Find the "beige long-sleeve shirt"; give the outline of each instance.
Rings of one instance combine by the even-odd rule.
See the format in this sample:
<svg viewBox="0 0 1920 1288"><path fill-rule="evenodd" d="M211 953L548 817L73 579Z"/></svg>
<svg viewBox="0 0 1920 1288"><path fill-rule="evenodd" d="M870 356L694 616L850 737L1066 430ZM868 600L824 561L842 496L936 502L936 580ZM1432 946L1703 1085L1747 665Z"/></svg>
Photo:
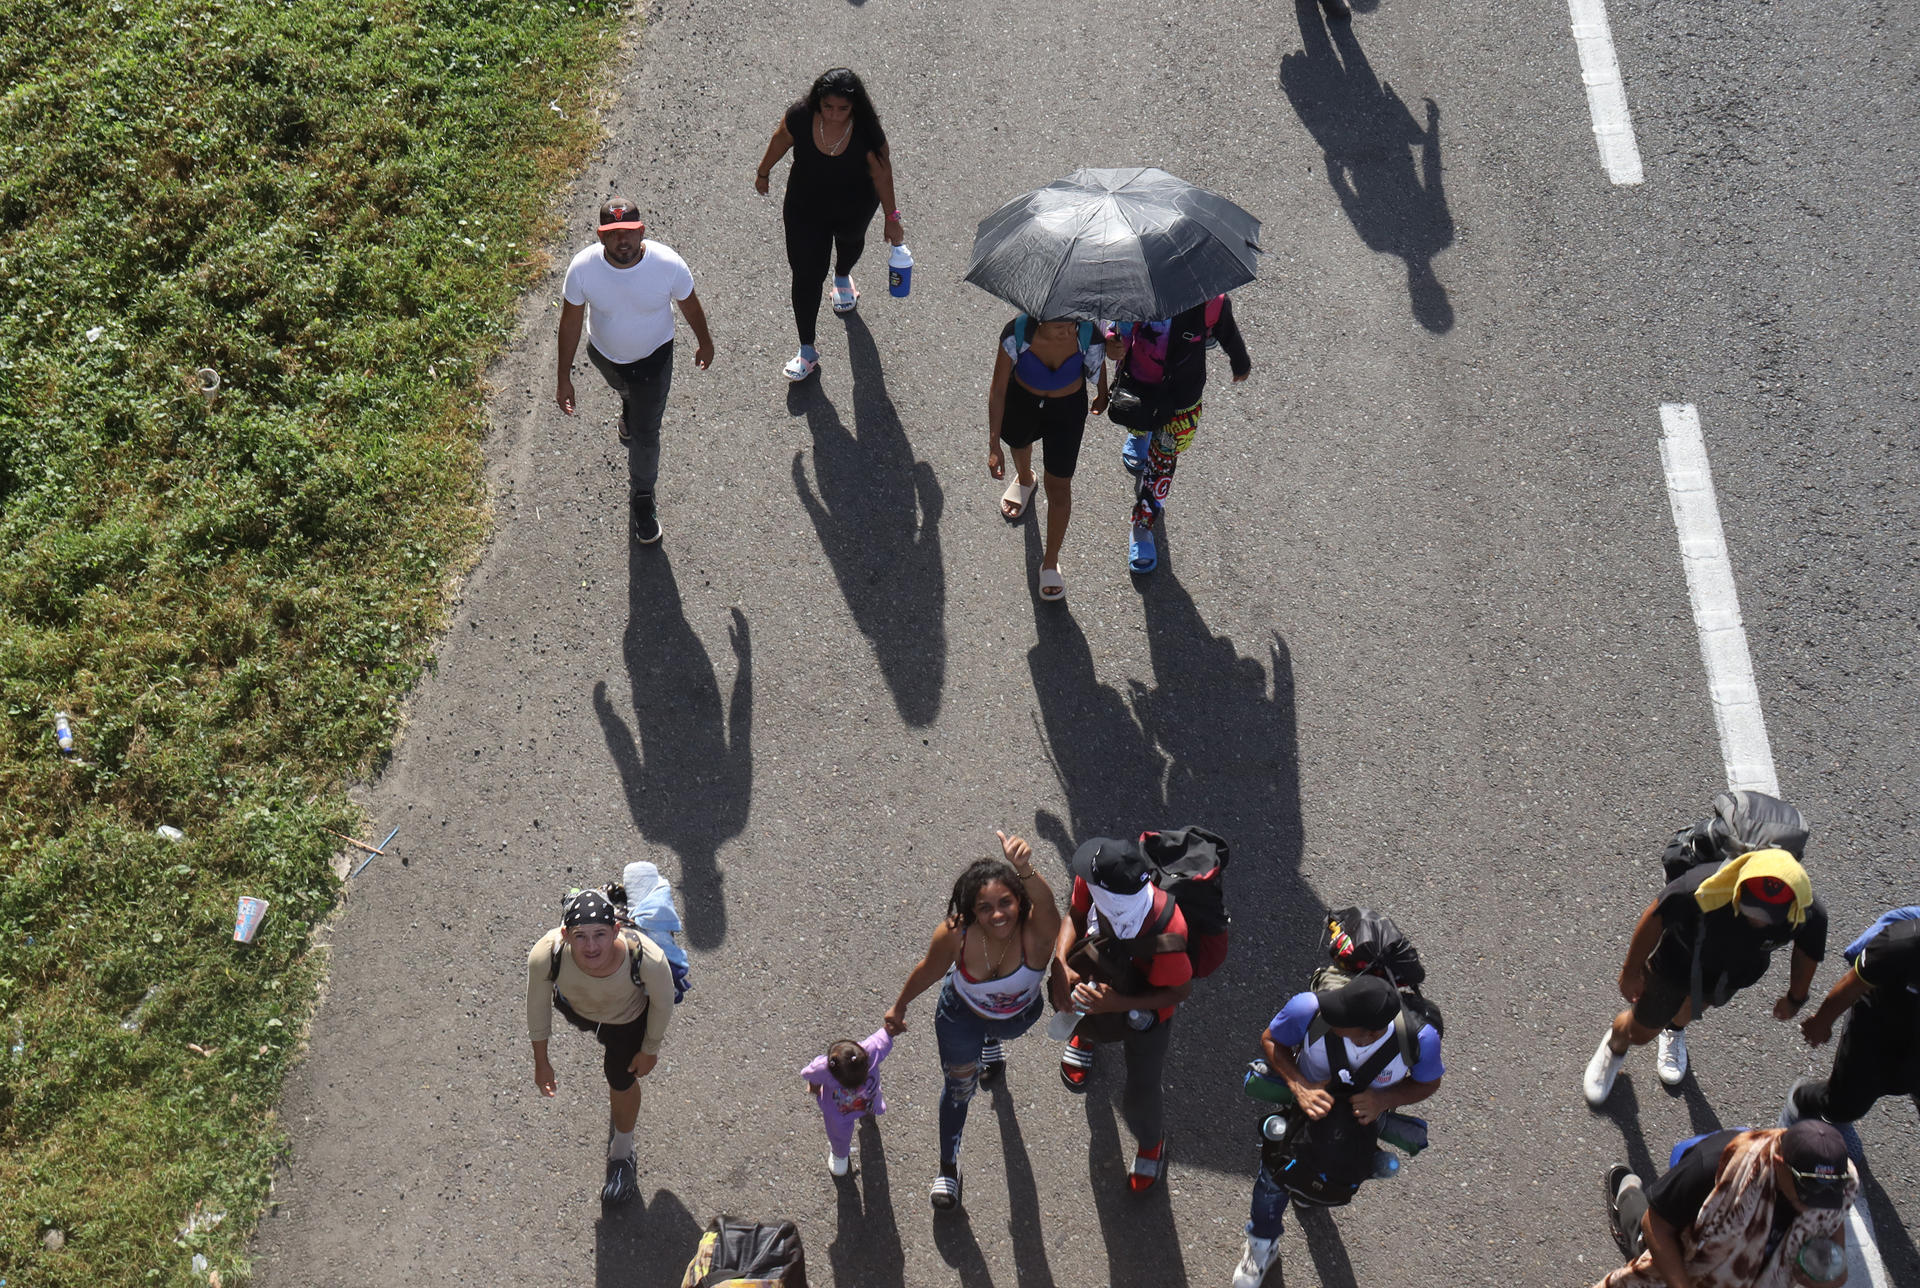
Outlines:
<svg viewBox="0 0 1920 1288"><path fill-rule="evenodd" d="M605 1024L629 1024L646 1012L647 1022L641 1049L644 1054L657 1055L671 1014L674 991L670 965L658 946L644 934L627 931L620 937L628 953L639 950L642 987L633 985L628 956L623 952L618 968L604 978L590 975L575 963L571 949L563 946L558 979L549 980L552 949L561 940L562 930L556 927L535 944L528 955L527 1023L530 1041L545 1042L551 1035L553 1007L552 995L556 988L580 1017ZM659 999L659 1004L649 1006L649 998Z"/></svg>

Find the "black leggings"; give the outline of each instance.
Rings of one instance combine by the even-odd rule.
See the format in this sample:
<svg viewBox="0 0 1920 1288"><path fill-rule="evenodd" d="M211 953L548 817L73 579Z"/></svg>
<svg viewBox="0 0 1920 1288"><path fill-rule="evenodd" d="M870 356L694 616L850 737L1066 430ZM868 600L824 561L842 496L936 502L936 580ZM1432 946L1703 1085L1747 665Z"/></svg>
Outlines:
<svg viewBox="0 0 1920 1288"><path fill-rule="evenodd" d="M792 271L793 308L800 344L814 345L822 282L831 262L835 276L847 277L862 254L867 234L878 208L878 202L850 213L825 212L818 215L797 211L791 204L783 208L787 255Z"/></svg>

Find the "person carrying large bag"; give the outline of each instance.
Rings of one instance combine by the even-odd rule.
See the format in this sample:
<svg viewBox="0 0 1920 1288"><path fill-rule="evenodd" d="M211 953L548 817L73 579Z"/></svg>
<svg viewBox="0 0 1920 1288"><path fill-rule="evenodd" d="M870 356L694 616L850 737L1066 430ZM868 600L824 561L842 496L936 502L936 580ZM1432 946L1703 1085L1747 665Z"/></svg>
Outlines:
<svg viewBox="0 0 1920 1288"><path fill-rule="evenodd" d="M1376 1171L1382 1118L1394 1110L1429 1098L1439 1089L1443 1075L1439 1029L1391 983L1377 975L1366 973L1330 982L1334 987L1295 994L1260 1035L1269 1076L1284 1082L1293 1102L1278 1140L1268 1133L1254 1187L1242 1256L1235 1273L1234 1288L1259 1288L1277 1257L1285 1209L1293 1198L1314 1206L1343 1206Z"/></svg>

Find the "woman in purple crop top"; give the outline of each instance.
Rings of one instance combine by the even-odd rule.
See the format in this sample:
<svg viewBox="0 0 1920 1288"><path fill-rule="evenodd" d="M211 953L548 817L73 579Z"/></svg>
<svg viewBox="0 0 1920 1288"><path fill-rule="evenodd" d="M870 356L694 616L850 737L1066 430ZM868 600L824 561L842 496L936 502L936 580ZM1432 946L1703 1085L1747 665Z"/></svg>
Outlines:
<svg viewBox="0 0 1920 1288"><path fill-rule="evenodd" d="M1011 449L1016 472L1001 500L1002 516L1014 523L1025 517L1037 484L1031 463L1033 443L1043 442L1047 511L1046 543L1038 579L1039 597L1052 602L1064 598L1065 584L1059 569L1059 554L1071 514L1071 484L1088 415L1103 413L1108 397L1104 336L1096 324L1071 320L1037 321L1024 314L1010 321L1001 333L988 400L989 475L998 481L1006 476L1002 444ZM1088 403L1087 380L1097 380L1096 396Z"/></svg>
<svg viewBox="0 0 1920 1288"><path fill-rule="evenodd" d="M883 1021L886 1032L897 1035L907 1029L907 1009L914 999L938 981L942 985L933 1025L945 1076L945 1089L939 1104L940 1170L929 1192L934 1208L956 1208L962 1199L958 1155L970 1100L981 1083L995 1081L1005 1068L1000 1044L1026 1032L1044 1011L1044 977L1062 918L1049 885L1036 869L1028 842L999 832L1003 856L977 858L962 872L925 956L913 969Z"/></svg>

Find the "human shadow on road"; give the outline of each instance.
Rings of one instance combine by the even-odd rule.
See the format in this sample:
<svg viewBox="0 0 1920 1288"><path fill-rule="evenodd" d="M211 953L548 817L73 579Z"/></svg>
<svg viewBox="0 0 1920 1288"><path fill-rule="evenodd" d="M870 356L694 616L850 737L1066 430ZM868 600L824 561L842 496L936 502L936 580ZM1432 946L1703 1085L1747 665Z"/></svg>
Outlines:
<svg viewBox="0 0 1920 1288"><path fill-rule="evenodd" d="M1856 1132L1850 1126L1843 1131L1849 1138L1853 1160L1860 1177L1860 1193L1873 1222L1876 1244L1894 1283L1905 1284L1920 1283L1920 1249L1916 1247L1893 1201L1868 1165ZM1905 1098L1890 1098L1890 1104L1904 1108Z"/></svg>
<svg viewBox="0 0 1920 1288"><path fill-rule="evenodd" d="M1170 1147L1179 1146L1173 1168L1200 1166L1243 1171L1250 1187L1257 1163L1258 1112L1220 1105L1220 1088L1239 1084L1246 1061L1259 1054L1258 1031L1317 966L1325 905L1299 874L1302 840L1292 666L1285 642L1274 634L1255 657L1243 655L1234 641L1213 631L1177 575L1177 547L1163 524L1158 571L1139 580L1153 684L1132 683L1125 695L1099 678L1091 645L1066 603L1035 603L1036 642L1028 657L1046 746L1070 813L1065 821L1040 812L1035 831L1065 856L1091 835L1131 836L1144 829L1199 824L1220 833L1232 846L1225 891L1235 920L1231 952L1218 972L1198 984L1177 1015L1165 1076ZM1340 893L1365 903L1364 888ZM1119 1062L1103 1050L1100 1062Z"/></svg>
<svg viewBox="0 0 1920 1288"><path fill-rule="evenodd" d="M751 743L753 695L749 626L743 614L734 608L728 637L737 661L730 699L723 708L716 670L699 636L687 620L668 554L657 546L631 546L629 559L629 617L623 640L623 656L634 703L631 728L614 709L604 682L595 683L594 708L618 771L634 823L646 841L671 849L680 859L679 891L684 902L687 941L708 950L725 942L727 917L717 854L723 845L742 831L749 815L753 777Z"/></svg>
<svg viewBox="0 0 1920 1288"><path fill-rule="evenodd" d="M1603 1117L1612 1121L1622 1134L1626 1155L1626 1166L1648 1184L1664 1170L1665 1153L1664 1148L1658 1166L1647 1143L1641 1123L1637 1096L1632 1078L1622 1077L1617 1080L1604 1107L1597 1112Z"/></svg>
<svg viewBox="0 0 1920 1288"><path fill-rule="evenodd" d="M928 725L938 716L942 699L947 650L944 571L939 534L944 496L930 463L918 461L887 391L872 335L856 313L847 319L853 426L850 431L816 379L789 388L789 413L805 416L812 436L812 483L799 452L791 465L796 493L811 518L858 628L870 643L901 718L914 727Z"/></svg>
<svg viewBox="0 0 1920 1288"><path fill-rule="evenodd" d="M935 1245L943 1260L956 1274L963 1288L993 1288L993 1281L977 1239L971 1228L970 1217L964 1207L933 1212L933 1229Z"/></svg>
<svg viewBox="0 0 1920 1288"><path fill-rule="evenodd" d="M1300 1228L1314 1262L1321 1288L1358 1288L1355 1275L1335 1218L1329 1209L1299 1205L1297 1210Z"/></svg>
<svg viewBox="0 0 1920 1288"><path fill-rule="evenodd" d="M1124 1076L1118 1050L1106 1046L1106 1068L1096 1065L1096 1080L1084 1096L1090 1137L1088 1157L1089 1186L1108 1258L1108 1288L1187 1288L1189 1282L1168 1196L1169 1185L1164 1181L1143 1195L1135 1195L1128 1186L1127 1173L1132 1163L1134 1143L1119 1121L1115 1101ZM1171 1130L1167 1157L1172 1160L1174 1146Z"/></svg>
<svg viewBox="0 0 1920 1288"><path fill-rule="evenodd" d="M884 1149L876 1121L870 1115L859 1122L857 1162L853 1175L835 1178L837 1201L837 1226L834 1239L828 1246L828 1257L835 1284L857 1284L867 1288L901 1288L904 1284L904 1251L893 1208Z"/></svg>
<svg viewBox="0 0 1920 1288"><path fill-rule="evenodd" d="M1014 1111L1013 1096L1006 1080L1016 1075L1011 1067L992 1090L992 1102L1001 1135L1004 1169L1009 1201L1009 1220L1017 1288L1055 1288L1041 1227L1042 1205L1022 1131ZM1021 1060L1020 1069L1034 1071L1030 1076L1045 1076L1047 1069L1039 1064L1051 1055L1043 1049L1034 1061Z"/></svg>
<svg viewBox="0 0 1920 1288"><path fill-rule="evenodd" d="M1437 104L1426 99L1424 129L1390 85L1378 81L1348 22L1327 23L1316 0L1294 0L1304 50L1281 56L1280 84L1302 123L1322 150L1329 182L1363 242L1376 253L1392 254L1405 260L1412 316L1427 330L1443 334L1454 326L1454 307L1431 266L1434 257L1453 243L1455 232L1444 191ZM1411 151L1416 147L1421 157L1417 168Z"/></svg>
<svg viewBox="0 0 1920 1288"><path fill-rule="evenodd" d="M623 1206L606 1208L595 1224L595 1267L594 1288L680 1288L686 1266L695 1254L703 1228L673 1192L661 1188L650 1201L635 1200Z"/></svg>

